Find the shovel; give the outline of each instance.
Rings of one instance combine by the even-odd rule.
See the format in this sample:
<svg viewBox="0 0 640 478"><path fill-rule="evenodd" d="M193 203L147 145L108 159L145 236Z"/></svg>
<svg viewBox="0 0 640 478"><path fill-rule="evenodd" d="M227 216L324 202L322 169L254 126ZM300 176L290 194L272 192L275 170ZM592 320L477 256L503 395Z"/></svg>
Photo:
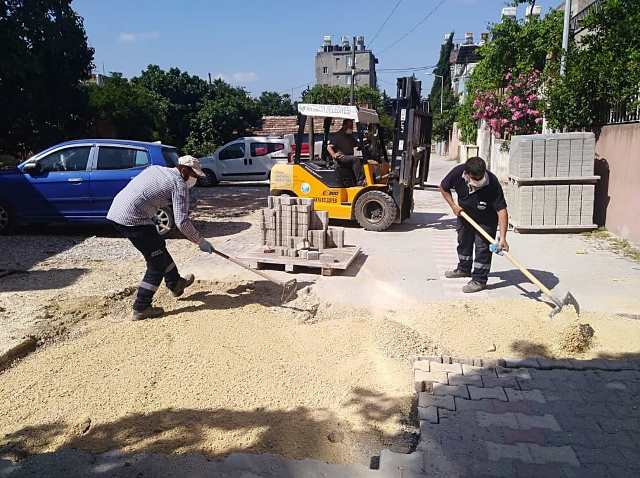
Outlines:
<svg viewBox="0 0 640 478"><path fill-rule="evenodd" d="M281 282L262 272L251 268L245 264L231 257L224 253L214 249L215 254L241 267L258 275L282 288L281 299L281 303L285 303L294 295L297 289L297 279L292 279L285 282Z"/></svg>
<svg viewBox="0 0 640 478"><path fill-rule="evenodd" d="M565 305L572 305L575 309L577 314L580 315L580 308L578 303L574 296L568 291L563 300L560 300L552 294L552 292L507 251L500 250L497 241L493 238L465 212L461 211L460 215L470 224L491 244L495 247L499 254L506 256L509 261L515 266L556 305L549 313L549 317L553 318L556 314L560 312Z"/></svg>

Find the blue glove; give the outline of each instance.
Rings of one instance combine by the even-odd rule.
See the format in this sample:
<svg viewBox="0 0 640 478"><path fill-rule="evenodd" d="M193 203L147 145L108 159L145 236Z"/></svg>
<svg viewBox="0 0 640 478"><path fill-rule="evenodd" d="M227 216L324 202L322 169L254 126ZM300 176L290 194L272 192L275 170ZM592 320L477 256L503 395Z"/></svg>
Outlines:
<svg viewBox="0 0 640 478"><path fill-rule="evenodd" d="M213 245L210 242L203 238L203 240L202 238L198 244L198 245L201 251L205 252L210 254L213 253L214 249Z"/></svg>
<svg viewBox="0 0 640 478"><path fill-rule="evenodd" d="M502 250L500 247L499 243L495 242L497 243L494 243L490 244L489 248L491 252L496 254L501 255L502 254Z"/></svg>

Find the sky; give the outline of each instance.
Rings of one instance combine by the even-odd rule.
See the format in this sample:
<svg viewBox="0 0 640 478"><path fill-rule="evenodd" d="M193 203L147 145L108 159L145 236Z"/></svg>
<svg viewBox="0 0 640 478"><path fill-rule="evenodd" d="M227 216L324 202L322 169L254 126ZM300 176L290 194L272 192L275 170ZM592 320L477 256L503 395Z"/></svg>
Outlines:
<svg viewBox="0 0 640 478"><path fill-rule="evenodd" d="M465 32L473 32L477 40L490 23L498 21L506 0L336 0L305 1L277 0L74 0L72 6L83 18L90 45L95 49L95 63L97 71L120 72L129 77L137 75L150 64L158 64L163 68L176 67L207 79L209 74L245 88L255 95L267 90L291 94L296 99L306 87L314 84L314 59L324 35L332 35L335 44L343 36L364 35L366 44L379 59L378 70L379 88L395 93L395 78L406 73L380 71L386 69L433 65L437 62L443 35L454 30L456 40L462 42ZM560 0L537 0L545 12L559 4ZM422 77L424 89L430 87L433 77L417 71L416 76ZM524 15L524 6L520 6L519 16Z"/></svg>

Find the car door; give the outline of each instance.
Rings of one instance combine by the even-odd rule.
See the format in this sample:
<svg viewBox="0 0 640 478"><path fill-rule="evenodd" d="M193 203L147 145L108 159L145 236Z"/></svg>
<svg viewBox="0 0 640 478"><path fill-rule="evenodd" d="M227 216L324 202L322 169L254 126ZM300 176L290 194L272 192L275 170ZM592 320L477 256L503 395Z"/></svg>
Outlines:
<svg viewBox="0 0 640 478"><path fill-rule="evenodd" d="M286 153L283 153L285 146L284 142L250 141L249 150L249 164L248 169L252 174L251 179L258 180L267 179L272 168L276 161L274 157L281 153L284 155L283 161L286 162Z"/></svg>
<svg viewBox="0 0 640 478"><path fill-rule="evenodd" d="M219 168L221 175L220 180L247 180L247 169L248 159L246 153L245 140L242 141L234 142L224 147L218 152L217 156Z"/></svg>
<svg viewBox="0 0 640 478"><path fill-rule="evenodd" d="M48 220L81 218L87 216L91 208L91 202L89 190L89 176L88 165L94 146L90 144L82 145L75 144L58 148L30 161L26 164L35 163L37 168L26 171L22 165L24 181L21 181L21 196L19 206L23 217L34 219L44 219Z"/></svg>
<svg viewBox="0 0 640 478"><path fill-rule="evenodd" d="M115 197L128 183L132 179L148 166L151 162L149 152L143 147L115 144L101 144L97 146L97 150L91 163L90 180L90 193L93 205L92 214L97 217L105 217Z"/></svg>

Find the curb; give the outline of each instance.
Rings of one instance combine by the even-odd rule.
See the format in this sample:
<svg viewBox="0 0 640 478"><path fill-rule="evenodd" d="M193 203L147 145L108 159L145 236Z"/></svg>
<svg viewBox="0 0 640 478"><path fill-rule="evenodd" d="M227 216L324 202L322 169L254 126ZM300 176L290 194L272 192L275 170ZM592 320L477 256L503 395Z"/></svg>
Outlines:
<svg viewBox="0 0 640 478"><path fill-rule="evenodd" d="M620 371L627 370L640 370L640 359L587 359L583 360L573 359L549 359L542 357L533 357L524 359L520 358L500 358L496 359L464 358L443 355L441 356L420 356L415 358L414 362L421 360L427 360L440 363L449 364L463 364L477 367L492 368L498 367L509 368L529 368L543 370L560 369L581 371L586 370Z"/></svg>

